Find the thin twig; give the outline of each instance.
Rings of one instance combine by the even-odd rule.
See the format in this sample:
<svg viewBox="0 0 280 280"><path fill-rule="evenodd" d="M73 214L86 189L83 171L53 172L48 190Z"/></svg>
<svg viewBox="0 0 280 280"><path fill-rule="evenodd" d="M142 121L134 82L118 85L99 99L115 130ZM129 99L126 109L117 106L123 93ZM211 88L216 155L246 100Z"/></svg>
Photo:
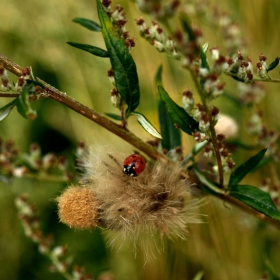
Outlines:
<svg viewBox="0 0 280 280"><path fill-rule="evenodd" d="M126 129L123 128L119 125L113 122L107 118L103 116L94 110L82 104L76 100L64 93L60 91L38 78L37 80L45 86L46 97L51 98L63 104L69 108L84 116L108 130L134 146L154 159L158 159L162 160L167 163L170 159L142 140ZM3 64L6 69L11 72L17 76L21 76L24 68L23 68L7 58L4 55L0 54L0 63Z"/></svg>
<svg viewBox="0 0 280 280"><path fill-rule="evenodd" d="M211 114L210 114L209 118L210 126L211 142L212 142L216 158L218 167L219 179L219 185L221 189L224 189L224 185L223 170L222 162L220 152L218 145L216 133L214 126L214 122L213 122ZM201 88L198 82L198 80L194 71L190 69L190 72L193 80L195 84L197 90L204 106L207 112L209 113L209 107Z"/></svg>
<svg viewBox="0 0 280 280"><path fill-rule="evenodd" d="M9 93L1 92L0 90L0 97L14 98L19 96L19 94L17 93Z"/></svg>

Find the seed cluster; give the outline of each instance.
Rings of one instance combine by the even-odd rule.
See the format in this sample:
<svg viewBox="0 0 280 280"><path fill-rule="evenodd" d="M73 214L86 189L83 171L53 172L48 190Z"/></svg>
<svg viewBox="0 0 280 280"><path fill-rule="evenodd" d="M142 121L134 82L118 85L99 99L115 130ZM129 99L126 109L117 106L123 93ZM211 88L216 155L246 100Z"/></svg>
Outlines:
<svg viewBox="0 0 280 280"><path fill-rule="evenodd" d="M127 176L122 170L121 162L125 156L117 152L109 152L107 146L91 151L84 165L87 171L87 176L83 179L84 186L70 187L58 198L58 204L60 220L70 226L81 229L90 228L97 226L104 228L108 239L108 243L114 247L122 246L127 240L132 241L135 252L143 246L154 244L151 249L153 255L157 248L157 236L167 236L171 238L186 238L188 224L201 222L197 212L198 200L193 198L190 191L190 182L181 177L182 168L176 164L169 165L158 162L153 165L148 165L144 172L136 177Z"/></svg>

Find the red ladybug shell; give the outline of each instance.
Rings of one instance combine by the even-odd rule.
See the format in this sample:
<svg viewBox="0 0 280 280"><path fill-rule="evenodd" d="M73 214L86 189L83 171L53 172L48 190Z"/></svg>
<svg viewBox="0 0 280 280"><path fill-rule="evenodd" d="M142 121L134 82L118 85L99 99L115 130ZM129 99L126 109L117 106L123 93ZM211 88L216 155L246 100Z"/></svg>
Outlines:
<svg viewBox="0 0 280 280"><path fill-rule="evenodd" d="M123 172L128 175L134 177L138 175L144 171L146 163L144 158L141 155L137 154L132 154L124 160L123 167Z"/></svg>

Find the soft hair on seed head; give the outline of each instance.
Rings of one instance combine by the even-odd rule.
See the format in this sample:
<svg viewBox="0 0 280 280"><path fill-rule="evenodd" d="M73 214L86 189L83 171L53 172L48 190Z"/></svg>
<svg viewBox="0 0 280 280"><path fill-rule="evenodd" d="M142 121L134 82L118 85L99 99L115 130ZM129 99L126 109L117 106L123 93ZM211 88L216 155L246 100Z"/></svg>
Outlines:
<svg viewBox="0 0 280 280"><path fill-rule="evenodd" d="M153 255L155 247L158 251L159 249L156 236L161 236L165 235L169 238L177 238L186 239L188 223L200 223L199 213L197 215L198 200L193 198L190 192L190 182L181 176L182 169L180 165L175 163L174 164L157 162L153 165L148 164L143 173L136 177L131 177L124 174L122 165L125 158L132 153L122 154L116 151L112 151L112 147L98 147L91 150L87 159L84 164L87 174L84 182L89 182L88 187L91 187L98 201L98 225L106 229L109 233L108 236L110 245L120 247L124 242L128 240L132 241L135 252L140 248L147 250L147 243L155 245L150 251Z"/></svg>
<svg viewBox="0 0 280 280"><path fill-rule="evenodd" d="M66 224L70 227L73 227L79 229L86 229L95 228L97 225L97 202L96 197L92 188L84 187L70 187L65 190L61 196L56 199L58 203L58 214L61 222Z"/></svg>

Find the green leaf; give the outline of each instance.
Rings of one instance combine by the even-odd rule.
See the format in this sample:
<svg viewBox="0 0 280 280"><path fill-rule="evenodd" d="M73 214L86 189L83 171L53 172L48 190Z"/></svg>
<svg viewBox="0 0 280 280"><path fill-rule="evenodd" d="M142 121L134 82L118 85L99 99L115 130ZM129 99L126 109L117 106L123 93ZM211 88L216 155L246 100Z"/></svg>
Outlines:
<svg viewBox="0 0 280 280"><path fill-rule="evenodd" d="M156 129L144 115L138 112L132 112L131 115L135 115L137 118L138 122L144 129L145 130L150 134L157 138L162 139L162 137L158 131Z"/></svg>
<svg viewBox="0 0 280 280"><path fill-rule="evenodd" d="M278 66L279 62L279 57L276 57L274 61L268 66L267 71L268 72L274 69Z"/></svg>
<svg viewBox="0 0 280 280"><path fill-rule="evenodd" d="M264 156L267 149L262 149L264 150L259 151L256 155L252 157L244 163L237 168L237 169L233 171L230 177L229 184L229 189L233 186L238 184L248 173L256 167Z"/></svg>
<svg viewBox="0 0 280 280"><path fill-rule="evenodd" d="M274 161L273 157L272 156L268 156L263 158L262 158L258 164L258 165L253 168L250 172L251 173L255 172L256 170L273 161Z"/></svg>
<svg viewBox="0 0 280 280"><path fill-rule="evenodd" d="M162 148L166 149L168 151L176 147L178 147L182 146L181 139L181 131L174 126L174 122L169 114L163 101L159 99L158 104L159 121L160 127L160 131L163 139L162 140L161 145L162 143Z"/></svg>
<svg viewBox="0 0 280 280"><path fill-rule="evenodd" d="M26 79L27 83L30 84L31 83L35 86L40 86L43 90L45 87L42 83L37 80L37 78L36 76L36 80Z"/></svg>
<svg viewBox="0 0 280 280"><path fill-rule="evenodd" d="M194 41L196 40L196 36L192 28L191 27L190 21L189 20L186 15L182 15L184 16L181 16L181 20L182 26L184 31L188 34L189 38L190 41Z"/></svg>
<svg viewBox="0 0 280 280"><path fill-rule="evenodd" d="M161 99L164 103L168 112L176 125L185 132L190 135L196 130L198 130L198 122L191 117L183 108L179 106L170 98L168 94L162 86L158 87L160 97Z"/></svg>
<svg viewBox="0 0 280 280"><path fill-rule="evenodd" d="M160 130L162 137L163 138L161 142L162 148L166 149L168 151L176 147L182 146L181 145L181 134L180 130L175 127L173 121L168 113L163 101L159 98L158 105L159 120L160 126ZM163 68L161 64L156 72L155 79L155 83L156 91L158 91L158 85L163 86L162 79L162 72Z"/></svg>
<svg viewBox="0 0 280 280"><path fill-rule="evenodd" d="M239 78L236 73L237 72L229 72L228 75L230 76L235 80L240 82L244 82L245 83L244 79Z"/></svg>
<svg viewBox="0 0 280 280"><path fill-rule="evenodd" d="M4 120L9 114L16 104L17 102L17 98L15 99L11 102L1 108L0 109L0 121Z"/></svg>
<svg viewBox="0 0 280 280"><path fill-rule="evenodd" d="M202 280L204 275L204 271L199 271L192 280Z"/></svg>
<svg viewBox="0 0 280 280"><path fill-rule="evenodd" d="M155 82L156 92L158 89L159 84L161 86L163 86L162 79L162 75L163 67L164 66L160 65L157 70L155 77Z"/></svg>
<svg viewBox="0 0 280 280"><path fill-rule="evenodd" d="M65 42L68 44L76 48L83 50L92 54L96 56L103 57L109 57L109 53L107 51L97 47L86 44L77 43L73 42Z"/></svg>
<svg viewBox="0 0 280 280"><path fill-rule="evenodd" d="M97 23L91 20L84 18L78 18L78 17L73 19L73 22L77 23L88 29L92 31L95 31L100 32L101 30L101 26Z"/></svg>
<svg viewBox="0 0 280 280"><path fill-rule="evenodd" d="M121 116L116 114L110 113L106 113L104 114L111 118L116 120L121 121L122 120Z"/></svg>
<svg viewBox="0 0 280 280"><path fill-rule="evenodd" d="M195 163L193 166L195 175L196 175L200 182L200 183L204 185L208 188L215 193L225 194L224 190L219 188L219 187L200 171L196 165Z"/></svg>
<svg viewBox="0 0 280 280"><path fill-rule="evenodd" d="M32 120L36 118L36 112L33 110L32 109L29 100L29 95L30 91L34 85L32 83L27 85L26 85L23 87L21 92L19 96L16 100L17 100L16 104L18 112L25 118Z"/></svg>
<svg viewBox="0 0 280 280"><path fill-rule="evenodd" d="M231 188L230 193L230 195L241 201L246 204L258 211L278 221L280 221L280 213L277 209L272 200L269 194L255 187L247 185L235 185Z"/></svg>
<svg viewBox="0 0 280 280"><path fill-rule="evenodd" d="M201 63L202 68L205 68L209 70L210 69L207 59L206 53L208 49L209 44L207 43L206 43L202 46L201 53Z"/></svg>
<svg viewBox="0 0 280 280"><path fill-rule="evenodd" d="M266 268L269 272L271 278L269 279L274 280L280 280L280 276L278 275L277 275L274 265L268 260L270 259L266 259L265 262L265 266Z"/></svg>
<svg viewBox="0 0 280 280"><path fill-rule="evenodd" d="M102 28L102 32L107 49L110 57L110 61L113 69L116 86L119 93L123 99L126 103L128 107L126 111L126 116L128 117L130 113L134 111L138 107L140 99L140 94L138 78L136 66L134 61L131 55L125 45L125 42L120 37L103 7L100 0L97 0L97 4L98 14Z"/></svg>

